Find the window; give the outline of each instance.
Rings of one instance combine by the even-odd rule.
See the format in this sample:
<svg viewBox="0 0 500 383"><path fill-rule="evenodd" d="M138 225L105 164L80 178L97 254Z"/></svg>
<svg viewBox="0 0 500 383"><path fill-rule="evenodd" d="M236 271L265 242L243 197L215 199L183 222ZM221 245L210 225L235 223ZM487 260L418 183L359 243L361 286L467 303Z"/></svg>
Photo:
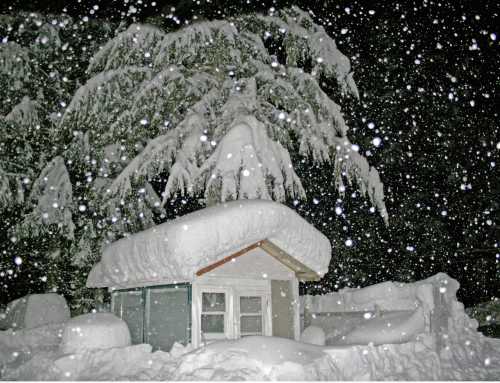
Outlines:
<svg viewBox="0 0 500 383"><path fill-rule="evenodd" d="M127 324L129 328L131 336L131 340L133 344L139 344L143 342L143 329L144 307L143 293L141 289L136 290L118 291L113 293L113 313L124 320Z"/></svg>
<svg viewBox="0 0 500 383"><path fill-rule="evenodd" d="M181 342L186 344L190 341L191 321L191 286L187 284L180 284L176 285L168 285L113 291L112 296L112 312L126 322L129 328L133 344L150 343L155 351L159 349L169 351L174 342Z"/></svg>
<svg viewBox="0 0 500 383"><path fill-rule="evenodd" d="M226 294L223 292L202 292L201 331L208 338L219 338L224 337L225 330L226 308Z"/></svg>
<svg viewBox="0 0 500 383"><path fill-rule="evenodd" d="M159 350L169 351L175 342L180 342L186 344L189 340L190 315L191 313L190 307L189 286L170 286L168 287L156 287L148 288L146 296L147 299L146 306L147 307L145 342L153 345L153 350Z"/></svg>
<svg viewBox="0 0 500 383"><path fill-rule="evenodd" d="M263 335L263 321L262 298L261 296L240 296L240 332L241 336L254 335Z"/></svg>

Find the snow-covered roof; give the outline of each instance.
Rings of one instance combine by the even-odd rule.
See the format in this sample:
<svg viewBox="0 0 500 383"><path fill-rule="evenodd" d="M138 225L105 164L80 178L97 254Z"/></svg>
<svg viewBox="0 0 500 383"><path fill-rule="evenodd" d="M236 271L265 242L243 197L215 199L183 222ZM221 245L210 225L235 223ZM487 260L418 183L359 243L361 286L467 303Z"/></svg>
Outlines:
<svg viewBox="0 0 500 383"><path fill-rule="evenodd" d="M87 279L87 287L113 287L120 288L193 281L199 270L223 259L262 240L270 242L295 260L312 270L320 277L327 272L331 256L331 244L327 238L293 210L281 204L266 200L237 200L197 211L114 242L104 249L101 261L94 266Z"/></svg>

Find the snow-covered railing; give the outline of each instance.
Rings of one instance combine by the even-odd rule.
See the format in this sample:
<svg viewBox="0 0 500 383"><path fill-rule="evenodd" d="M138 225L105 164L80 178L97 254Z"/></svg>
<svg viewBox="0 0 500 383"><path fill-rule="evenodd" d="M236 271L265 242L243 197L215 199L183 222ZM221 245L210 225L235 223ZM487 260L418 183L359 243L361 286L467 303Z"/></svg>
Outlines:
<svg viewBox="0 0 500 383"><path fill-rule="evenodd" d="M439 334L453 334L466 328L475 330L478 322L469 318L464 311L463 304L457 301L456 292L459 287L458 282L445 274L440 273L425 280L410 284L386 282L360 289L345 289L338 292L316 296L301 296L300 304L302 328L312 325L322 327L331 343L354 342L348 339L366 339L367 344L373 336L375 343L384 343L385 338L391 344L395 339L404 342L414 339L430 339L440 348L447 342ZM380 331L385 331L386 335L380 335Z"/></svg>

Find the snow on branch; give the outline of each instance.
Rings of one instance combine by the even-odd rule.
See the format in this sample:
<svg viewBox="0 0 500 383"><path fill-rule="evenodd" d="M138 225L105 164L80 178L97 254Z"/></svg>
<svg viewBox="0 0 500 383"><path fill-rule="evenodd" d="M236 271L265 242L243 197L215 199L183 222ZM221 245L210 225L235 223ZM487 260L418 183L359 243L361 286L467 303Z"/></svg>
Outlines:
<svg viewBox="0 0 500 383"><path fill-rule="evenodd" d="M22 203L24 200L24 192L23 187L21 183L20 178L17 174L12 174L7 172L2 168L0 163L0 208L12 206L13 202Z"/></svg>
<svg viewBox="0 0 500 383"><path fill-rule="evenodd" d="M205 190L205 198L210 202L238 199L274 199L278 201L284 201L287 192L293 196L305 197L305 193L299 178L295 173L287 150L278 143L271 140L267 135L263 124L250 114L235 119L231 128L218 146L216 150L201 167L200 188Z"/></svg>
<svg viewBox="0 0 500 383"><path fill-rule="evenodd" d="M21 46L19 44L12 42L9 42L0 44L0 74L8 75L12 81L12 83L15 87L20 86L16 81L21 81L32 73L32 67L29 55L29 49Z"/></svg>
<svg viewBox="0 0 500 383"><path fill-rule="evenodd" d="M113 181L106 191L110 196L122 198L126 197L128 193L132 190L132 185L131 180L136 179L143 176L149 179L153 177L153 175L165 170L169 169L176 154L177 138L173 131L157 137L149 142L147 146L137 155Z"/></svg>
<svg viewBox="0 0 500 383"><path fill-rule="evenodd" d="M39 116L38 111L40 107L39 103L30 99L29 97L25 96L19 104L17 104L5 118L6 121L12 121L24 126L30 126L34 127L40 124L40 120Z"/></svg>
<svg viewBox="0 0 500 383"><path fill-rule="evenodd" d="M47 164L33 184L30 199L35 204L32 212L28 214L17 228L18 231L23 234L38 235L46 230L49 225L56 225L67 238L73 239L75 226L72 220L72 215L71 210L73 206L73 197L71 181L63 158L58 156Z"/></svg>
<svg viewBox="0 0 500 383"><path fill-rule="evenodd" d="M88 80L86 84L82 86L77 90L63 116L59 126L71 128L71 130L81 130L85 131L90 127L99 127L105 131L118 114L128 107L126 100L129 99L136 88L137 84L150 76L150 70L146 68L131 67L127 67L101 73Z"/></svg>
<svg viewBox="0 0 500 383"><path fill-rule="evenodd" d="M370 200L377 208L386 225L389 223L388 216L384 200L383 184L380 179L379 173L374 167L370 167L366 158L353 149L350 141L345 138L339 139L336 148L337 154L335 158L334 169L334 174L337 185L340 191L344 189L343 179L346 178L349 184L356 182L359 189L364 196L368 196Z"/></svg>
<svg viewBox="0 0 500 383"><path fill-rule="evenodd" d="M253 44L257 39L247 33L240 36L233 22L217 20L215 21L197 23L184 28L180 31L166 34L154 26L133 24L125 31L120 33L99 50L92 59L88 69L88 73L95 73L119 68L125 66L140 66L149 67L157 71L169 65L187 65L207 61L213 63L231 63L240 53L238 47L245 47L249 51L262 55L266 53L262 43L257 45ZM232 48L225 51L217 50L221 44Z"/></svg>
<svg viewBox="0 0 500 383"><path fill-rule="evenodd" d="M352 78L351 68L349 59L341 52L338 49L335 42L326 32L323 27L315 24L309 14L297 7L294 6L289 9L285 9L281 11L275 16L267 16L257 15L258 20L264 23L269 31L273 31L275 37L282 39L286 52L287 66L297 66L304 65L304 63L311 62L313 68L311 73L317 76L323 74L328 77L335 76L339 85L344 93L350 93L359 99L358 90Z"/></svg>
<svg viewBox="0 0 500 383"><path fill-rule="evenodd" d="M156 56L160 48L159 42L165 38L165 33L151 25L131 24L126 31L120 33L114 38L107 42L93 57L87 70L90 73L95 73L117 69L128 66L148 66L151 62L151 58Z"/></svg>
<svg viewBox="0 0 500 383"><path fill-rule="evenodd" d="M78 90L60 124L74 130L90 131L91 146L100 149L119 142L132 157L121 173L110 184L108 198L125 198L136 184L169 174L163 195L163 202L175 195L204 193L209 203L238 198L259 198L284 200L285 196L302 197L306 194L291 162L290 150L294 150L318 163L332 163L338 189L342 190L343 182L355 183L387 220L382 183L376 170L370 167L365 158L352 150L342 109L320 85L324 78L335 80L342 92L358 95L348 58L340 52L334 42L321 26L315 24L309 14L294 7L267 16L252 14L236 19L195 23L173 33L165 33L156 27L134 24L111 40L95 55L89 68L90 73L103 72L96 75ZM286 51L281 63L269 47L269 38Z"/></svg>
<svg viewBox="0 0 500 383"><path fill-rule="evenodd" d="M128 101L130 108L124 111L111 126L109 134L127 134L129 138L143 135L150 136L156 132L163 131L173 125L179 124L185 117L184 110L201 100L206 108L211 108L209 100L212 90L217 88L218 84L217 80L207 72L189 72L177 67L172 66L155 75L152 79L143 83L132 100Z"/></svg>

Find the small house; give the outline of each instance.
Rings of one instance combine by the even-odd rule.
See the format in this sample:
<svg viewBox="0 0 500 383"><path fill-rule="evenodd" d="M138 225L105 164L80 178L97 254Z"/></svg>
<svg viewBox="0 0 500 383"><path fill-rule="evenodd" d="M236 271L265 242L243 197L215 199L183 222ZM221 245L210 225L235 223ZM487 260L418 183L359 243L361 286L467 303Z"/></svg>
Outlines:
<svg viewBox="0 0 500 383"><path fill-rule="evenodd" d="M203 209L116 241L105 248L100 261L93 268L88 276L87 287L108 288L112 297L112 311L129 325L133 343L151 343L155 349L169 350L174 342L191 343L196 347L208 341L219 339L234 339L249 335L275 336L296 339L300 337L298 282L317 280L327 272L331 256L331 245L327 238L290 208L276 202L260 200L238 200Z"/></svg>

